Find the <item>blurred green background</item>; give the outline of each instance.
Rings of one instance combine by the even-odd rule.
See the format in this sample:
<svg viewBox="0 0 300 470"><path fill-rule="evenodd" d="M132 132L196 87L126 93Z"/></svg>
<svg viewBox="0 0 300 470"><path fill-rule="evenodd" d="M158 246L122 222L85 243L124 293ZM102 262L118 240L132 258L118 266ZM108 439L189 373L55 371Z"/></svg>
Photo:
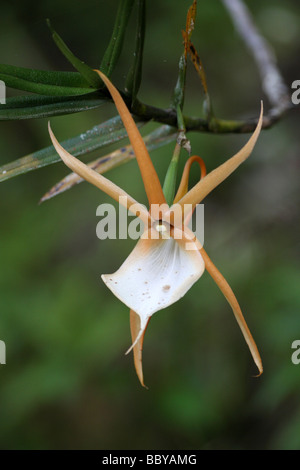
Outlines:
<svg viewBox="0 0 300 470"><path fill-rule="evenodd" d="M68 173L63 164L56 164L0 184L0 337L7 345L7 365L0 367L0 449L300 449L300 367L291 363L291 343L300 337L299 230L299 108L293 111L272 129L263 132L251 157L241 168L205 200L205 245L207 251L233 288L262 355L265 371L260 379L253 378L256 369L228 304L206 272L181 301L154 316L147 331L144 347L144 373L148 391L139 386L131 357L123 355L130 343L128 309L116 299L99 278L101 274L115 272L136 242L115 240L99 241L96 237L96 206L110 199L86 183L39 206L38 200L51 186ZM44 19L50 18L53 25L77 55L94 67L98 66L109 40L118 1L90 0L79 2L65 0L10 2L3 0L1 4L0 62L27 67L54 70L72 70L53 42ZM236 33L221 2L203 1L198 4L197 24L192 38L204 64L216 114L220 117L233 118L258 116L262 94L257 70L252 58ZM159 106L168 106L176 80L178 60L182 50L181 32L191 0L151 0L148 4L148 15L141 100ZM274 47L287 85L300 78L300 6L292 0L265 0L261 2L247 2L261 31ZM0 164L6 163L50 144L46 119L0 123ZM192 150L204 158L210 171L243 145L248 135L217 136L191 133ZM97 110L50 119L59 141L78 134L115 115L113 104L107 104ZM146 201L136 161L108 173L109 177L142 202ZM201 115L203 98L200 81L189 63L185 112L191 115ZM121 59L113 75L113 82L122 87L133 54L135 27L135 11L131 19ZM169 145L151 154L162 180L173 148ZM152 124L143 128L144 133L157 126Z"/></svg>

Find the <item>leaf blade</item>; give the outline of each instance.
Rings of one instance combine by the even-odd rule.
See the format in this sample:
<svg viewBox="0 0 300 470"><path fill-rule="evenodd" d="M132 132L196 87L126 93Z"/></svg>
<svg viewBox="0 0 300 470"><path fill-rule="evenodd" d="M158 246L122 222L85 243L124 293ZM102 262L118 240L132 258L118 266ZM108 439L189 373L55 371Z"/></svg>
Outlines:
<svg viewBox="0 0 300 470"><path fill-rule="evenodd" d="M75 156L84 155L118 141L127 137L127 133L122 123L121 119L117 116L85 132L78 136L65 140L62 144L67 151L71 152ZM50 146L9 163L0 167L0 182L4 181L11 178L57 162L62 161L51 144ZM137 125L140 126L145 123L142 121L138 121Z"/></svg>
<svg viewBox="0 0 300 470"><path fill-rule="evenodd" d="M124 42L125 34L128 22L134 2L134 0L120 0L118 8L115 22L111 38L105 52L99 68L106 76L110 76L116 64L121 53L122 47Z"/></svg>
<svg viewBox="0 0 300 470"><path fill-rule="evenodd" d="M138 0L138 21L136 35L136 41L133 64L128 74L126 81L125 89L127 93L131 96L132 102L134 103L141 84L142 76L142 70L143 56L145 35L146 23L146 11L145 0Z"/></svg>
<svg viewBox="0 0 300 470"><path fill-rule="evenodd" d="M101 88L102 84L101 81L93 69L78 58L73 53L63 40L53 28L51 24L49 19L47 19L47 23L52 35L53 40L59 49L66 58L73 66L85 79L91 86L97 89Z"/></svg>
<svg viewBox="0 0 300 470"><path fill-rule="evenodd" d="M11 75L0 73L0 80L4 81L5 85L8 87L43 95L56 96L71 96L82 95L87 94L91 92L96 91L96 88L85 87L85 88L80 87L76 87L55 85L44 83L38 83Z"/></svg>
<svg viewBox="0 0 300 470"><path fill-rule="evenodd" d="M14 120L50 117L85 111L97 108L107 101L107 98L103 97L97 92L84 95L74 96L63 96L59 97L45 96L42 95L38 96L27 95L20 97L9 98L6 100L6 104L0 107L0 120Z"/></svg>
<svg viewBox="0 0 300 470"><path fill-rule="evenodd" d="M0 73L10 75L37 83L50 84L55 85L77 87L87 87L88 83L82 76L79 72L60 71L46 70L34 69L22 67L6 64L0 64Z"/></svg>

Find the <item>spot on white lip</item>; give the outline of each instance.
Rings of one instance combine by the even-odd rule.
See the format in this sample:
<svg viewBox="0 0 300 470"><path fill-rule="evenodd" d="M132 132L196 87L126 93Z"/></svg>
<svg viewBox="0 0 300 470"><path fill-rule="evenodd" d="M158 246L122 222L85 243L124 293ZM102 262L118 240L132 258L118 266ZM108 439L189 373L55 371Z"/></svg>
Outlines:
<svg viewBox="0 0 300 470"><path fill-rule="evenodd" d="M171 286L170 285L167 285L163 286L163 291L164 291L166 292L170 290Z"/></svg>

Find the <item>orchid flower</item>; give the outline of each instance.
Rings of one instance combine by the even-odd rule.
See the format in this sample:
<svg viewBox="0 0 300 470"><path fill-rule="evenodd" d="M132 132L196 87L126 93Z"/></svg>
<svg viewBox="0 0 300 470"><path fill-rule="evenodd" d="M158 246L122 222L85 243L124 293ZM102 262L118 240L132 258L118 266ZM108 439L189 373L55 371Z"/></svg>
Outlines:
<svg viewBox="0 0 300 470"><path fill-rule="evenodd" d="M141 384L144 386L142 363L142 350L145 331L152 314L171 305L181 298L202 275L205 269L209 272L229 303L249 348L260 375L263 371L262 362L257 347L245 321L240 307L233 292L225 279L212 262L202 246L187 225L189 217L182 217L182 210L187 203L193 209L217 186L229 176L251 153L261 130L263 115L263 108L256 128L248 141L238 153L205 176L203 172L200 181L188 192L188 176L191 163L197 159L203 171L203 163L199 157L193 157L187 162L177 194L171 207L167 203L158 177L144 142L128 109L117 89L102 72L97 71L110 93L126 129L139 166L149 204L149 210L115 184L80 161L66 151L58 142L49 126L50 137L57 152L66 165L75 173L100 189L120 203L143 221L145 229L134 249L118 270L113 274L101 275L107 287L130 309L130 321L132 345L127 352L133 349L135 369Z"/></svg>

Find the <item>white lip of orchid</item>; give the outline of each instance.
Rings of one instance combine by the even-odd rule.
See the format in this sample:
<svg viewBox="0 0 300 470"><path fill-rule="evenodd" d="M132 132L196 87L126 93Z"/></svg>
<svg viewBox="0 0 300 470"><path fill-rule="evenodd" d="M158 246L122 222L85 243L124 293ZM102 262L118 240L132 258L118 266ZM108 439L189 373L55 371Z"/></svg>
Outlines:
<svg viewBox="0 0 300 470"><path fill-rule="evenodd" d="M203 274L205 265L197 245L193 240L189 232L183 231L179 234L179 229L175 229L171 236L166 238L160 237L155 239L153 236L154 228L145 231L153 233L144 234L123 264L115 273L101 276L103 281L116 297L140 316L140 330L134 342L127 353L137 344L147 325L149 319L154 313L171 305L181 298ZM186 247L187 242L194 246L194 251L190 251ZM160 221L155 224L162 225Z"/></svg>

